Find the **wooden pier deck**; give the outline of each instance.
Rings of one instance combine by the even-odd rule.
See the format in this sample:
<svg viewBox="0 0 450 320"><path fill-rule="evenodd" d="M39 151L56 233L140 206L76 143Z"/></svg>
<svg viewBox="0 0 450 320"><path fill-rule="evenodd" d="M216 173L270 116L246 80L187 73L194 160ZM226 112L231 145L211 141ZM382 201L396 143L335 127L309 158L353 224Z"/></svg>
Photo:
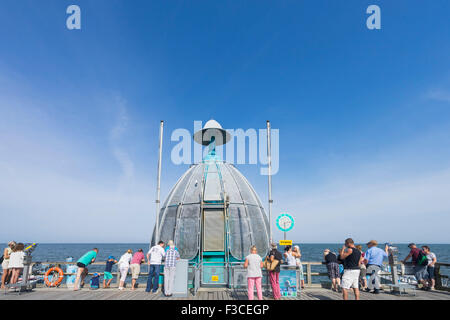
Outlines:
<svg viewBox="0 0 450 320"><path fill-rule="evenodd" d="M63 288L37 288L30 292L23 292L19 295L11 291L5 294L0 291L0 300L247 300L247 296L246 291L242 290L220 289L201 289L194 297L191 293L187 298L169 298L160 293L152 294L145 292L143 288L139 288L134 291L128 289L121 291L115 288L92 290L86 288L76 292ZM401 296L392 294L387 291L383 291L379 294L361 292L361 300L450 300L450 292L442 291L428 291L416 290L416 295L410 294ZM342 295L329 289L319 288L308 288L303 290L298 298L283 298L283 300L342 300ZM264 296L264 300L272 300L271 297ZM351 292L348 298L353 299L353 295Z"/></svg>

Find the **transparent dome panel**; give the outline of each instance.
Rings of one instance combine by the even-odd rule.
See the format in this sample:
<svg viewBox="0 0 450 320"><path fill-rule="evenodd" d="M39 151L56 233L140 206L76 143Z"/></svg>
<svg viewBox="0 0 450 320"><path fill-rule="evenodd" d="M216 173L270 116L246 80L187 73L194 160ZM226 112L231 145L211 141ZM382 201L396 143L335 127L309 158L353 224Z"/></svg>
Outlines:
<svg viewBox="0 0 450 320"><path fill-rule="evenodd" d="M194 167L194 172L192 176L191 177L188 187L184 196L183 204L184 203L201 203L202 182L204 166L203 164L199 164Z"/></svg>
<svg viewBox="0 0 450 320"><path fill-rule="evenodd" d="M227 164L224 164L219 166L222 177L224 186L224 189L231 203L243 203L243 201L239 191L239 189L234 178L233 177L230 172L231 168L231 166Z"/></svg>
<svg viewBox="0 0 450 320"><path fill-rule="evenodd" d="M237 259L242 260L247 254L252 244L251 239L251 229L250 229L248 216L246 211L244 205L235 205L231 204L228 208L228 213L229 217L228 219L230 231L230 250L233 257Z"/></svg>
<svg viewBox="0 0 450 320"><path fill-rule="evenodd" d="M207 166L205 177L204 200L205 201L218 201L222 200L222 189L221 180L217 168L216 163L207 164Z"/></svg>
<svg viewBox="0 0 450 320"><path fill-rule="evenodd" d="M198 251L198 245L200 230L200 204L190 204L188 205L183 205L181 208L180 219L177 227L175 239L175 243L180 252L181 258L186 259L192 259L197 255Z"/></svg>
<svg viewBox="0 0 450 320"><path fill-rule="evenodd" d="M172 240L174 239L174 235L176 220L177 210L177 206L172 206L167 208L164 215L164 219L161 221L160 234L160 240L167 242L168 240Z"/></svg>
<svg viewBox="0 0 450 320"><path fill-rule="evenodd" d="M248 205L247 210L250 218L253 238L253 244L257 247L259 255L264 256L267 254L269 247L269 242L267 230L267 224L265 215L259 206Z"/></svg>
<svg viewBox="0 0 450 320"><path fill-rule="evenodd" d="M182 202L184 194L189 183L190 179L192 175L195 171L195 167L191 167L186 173L183 177L177 184L174 188L174 191L172 196L169 200L169 204L171 205L178 204Z"/></svg>
<svg viewBox="0 0 450 320"><path fill-rule="evenodd" d="M232 172L233 177L234 177L239 189L241 195L243 200L247 203L251 204L258 205L256 198L253 191L249 186L247 181L238 170L232 167L229 168Z"/></svg>

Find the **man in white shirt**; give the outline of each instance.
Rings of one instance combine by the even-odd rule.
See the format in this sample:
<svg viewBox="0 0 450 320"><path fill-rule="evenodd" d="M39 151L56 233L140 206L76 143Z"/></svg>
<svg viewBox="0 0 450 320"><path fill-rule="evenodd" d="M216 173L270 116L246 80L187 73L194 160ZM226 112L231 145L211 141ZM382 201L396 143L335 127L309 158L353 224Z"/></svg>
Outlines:
<svg viewBox="0 0 450 320"><path fill-rule="evenodd" d="M164 243L163 241L159 241L158 244L152 247L147 254L147 259L150 266L149 276L147 281L146 292L152 291L152 293L156 293L158 289L159 285L159 278L162 261L163 257L165 256ZM151 287L153 282L153 288Z"/></svg>

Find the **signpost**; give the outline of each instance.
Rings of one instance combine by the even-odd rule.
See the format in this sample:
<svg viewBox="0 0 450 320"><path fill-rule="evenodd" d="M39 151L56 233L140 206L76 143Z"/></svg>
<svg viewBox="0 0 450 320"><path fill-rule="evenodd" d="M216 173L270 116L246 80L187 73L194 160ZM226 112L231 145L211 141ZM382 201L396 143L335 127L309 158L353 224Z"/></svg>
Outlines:
<svg viewBox="0 0 450 320"><path fill-rule="evenodd" d="M285 246L289 245L292 246L293 242L292 240L280 240L279 243L280 246Z"/></svg>
<svg viewBox="0 0 450 320"><path fill-rule="evenodd" d="M284 240L286 240L286 232L291 230L293 228L294 224L294 218L290 215L286 213L283 213L279 215L276 221L276 226L277 224L278 229L284 232Z"/></svg>
<svg viewBox="0 0 450 320"><path fill-rule="evenodd" d="M283 296L288 296L293 297L297 296L298 288L298 273L299 271L295 268L289 267L286 269L282 269L280 273L280 291ZM294 226L294 218L290 215L286 213L282 213L277 217L276 222L278 229L284 232L284 240L279 240L279 245L292 246L293 240L286 240L286 232L291 230Z"/></svg>

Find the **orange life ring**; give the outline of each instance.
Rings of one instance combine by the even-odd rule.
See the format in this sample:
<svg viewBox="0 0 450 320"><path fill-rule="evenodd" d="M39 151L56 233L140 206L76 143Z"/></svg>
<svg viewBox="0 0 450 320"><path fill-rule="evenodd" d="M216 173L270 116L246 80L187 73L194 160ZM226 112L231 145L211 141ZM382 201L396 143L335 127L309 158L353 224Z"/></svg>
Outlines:
<svg viewBox="0 0 450 320"><path fill-rule="evenodd" d="M45 284L49 287L56 287L60 285L64 277L64 275L63 271L59 268L58 267L54 267L52 268L51 268L45 273L44 278ZM58 274L58 276L55 281L55 274L53 274L51 281L49 279L49 275L52 273L54 273L57 272Z"/></svg>

